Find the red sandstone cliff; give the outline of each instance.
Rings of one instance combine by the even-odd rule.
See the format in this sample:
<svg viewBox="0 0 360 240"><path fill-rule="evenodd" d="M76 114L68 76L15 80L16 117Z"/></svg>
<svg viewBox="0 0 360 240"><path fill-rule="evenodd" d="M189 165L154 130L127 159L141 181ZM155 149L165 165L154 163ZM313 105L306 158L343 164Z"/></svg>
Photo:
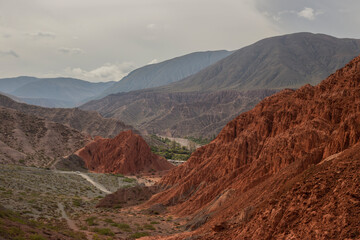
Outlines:
<svg viewBox="0 0 360 240"><path fill-rule="evenodd" d="M197 150L186 163L174 169L162 179L161 184L166 190L154 196L146 205L165 204L171 212L180 216L191 215L192 219L189 224L189 228L198 230L170 239L180 239L193 235L200 237L199 239L330 239L345 238L354 239L360 236L359 222L360 218L360 157L359 153L360 127L360 58L359 56L315 87L307 85L295 91L286 90L265 99L252 110L242 114L226 125L215 140L208 145ZM342 155L333 155L343 151Z"/></svg>
<svg viewBox="0 0 360 240"><path fill-rule="evenodd" d="M129 130L129 131L122 132L114 138L110 139L106 139L99 137L95 138L95 140L87 145L76 154L83 159L87 168L92 171L102 173L111 173L132 174L144 172L169 170L174 166L163 158L152 153L149 146L145 142L142 137Z"/></svg>

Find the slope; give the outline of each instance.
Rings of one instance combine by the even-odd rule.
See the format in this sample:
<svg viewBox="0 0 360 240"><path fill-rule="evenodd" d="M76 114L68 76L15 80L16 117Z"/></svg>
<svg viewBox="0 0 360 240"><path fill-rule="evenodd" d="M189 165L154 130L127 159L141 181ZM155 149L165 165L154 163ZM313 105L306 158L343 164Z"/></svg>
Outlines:
<svg viewBox="0 0 360 240"><path fill-rule="evenodd" d="M29 166L44 167L48 167L57 159L70 154L85 145L90 139L85 135L76 130L55 122L48 121L42 118L22 113L16 110L0 107L0 159L1 163L22 164Z"/></svg>
<svg viewBox="0 0 360 240"><path fill-rule="evenodd" d="M108 96L102 100L91 102L82 106L81 109L86 110L92 110L96 109L102 116L120 119L128 124L133 124L135 128L146 134L157 134L169 136L177 136L182 137L186 136L205 137L211 137L218 134L222 127L239 113L247 110L253 107L258 102L265 97L270 95L276 92L271 90L251 91L244 93L233 91L222 91L210 93L197 92L183 93L160 93L142 90Z"/></svg>
<svg viewBox="0 0 360 240"><path fill-rule="evenodd" d="M118 120L105 118L101 117L97 112L91 112L83 111L79 109L75 108L72 109L46 108L16 102L9 98L3 95L0 95L0 106L17 110L21 112L39 117L44 118L49 121L57 122L77 130L87 135L93 136L111 137L115 136L122 131L127 130L133 130L133 127L129 126Z"/></svg>
<svg viewBox="0 0 360 240"><path fill-rule="evenodd" d="M83 159L87 168L92 171L102 173L109 173L134 174L142 172L151 172L168 170L175 167L165 159L152 153L149 146L148 146L143 138L130 130L128 131L122 132L114 138L111 139L97 138L83 148L79 150L76 154Z"/></svg>
<svg viewBox="0 0 360 240"><path fill-rule="evenodd" d="M178 57L155 64L150 64L135 70L115 84L104 91L98 98L107 96L107 95L120 92L126 92L165 85L185 78L200 71L201 70L230 55L232 52L223 50L219 51L197 52Z"/></svg>
<svg viewBox="0 0 360 240"><path fill-rule="evenodd" d="M342 67L349 61L360 53L360 40L356 39L341 39L322 34L302 33L291 34L264 39L237 51L228 57L205 69L183 80L168 86L162 88L161 91L213 91L229 89L236 90L272 89L297 88L305 84L316 84L336 70Z"/></svg>
<svg viewBox="0 0 360 240"><path fill-rule="evenodd" d="M286 90L265 99L252 110L242 114L227 124L214 141L196 151L186 163L173 170L160 181L165 190L154 196L146 205L161 204L168 206L172 213L181 216L191 215L192 219L189 223L189 229L200 228L193 234L205 239L227 239L231 236L238 236L237 239L255 238L260 239L282 238L287 239L334 239L338 236L355 238L359 236L358 227L359 210L353 211L354 204L359 206L359 171L360 157L358 153L360 137L360 56L313 88L308 84L296 91Z"/></svg>

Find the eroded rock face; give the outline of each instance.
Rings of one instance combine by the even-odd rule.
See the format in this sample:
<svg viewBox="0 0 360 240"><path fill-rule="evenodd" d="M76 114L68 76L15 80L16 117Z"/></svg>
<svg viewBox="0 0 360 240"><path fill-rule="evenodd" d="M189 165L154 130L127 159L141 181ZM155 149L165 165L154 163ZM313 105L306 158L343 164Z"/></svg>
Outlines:
<svg viewBox="0 0 360 240"><path fill-rule="evenodd" d="M172 169L173 165L163 158L152 153L149 147L141 136L137 135L130 130L128 131L122 132L117 136L115 138L109 139L98 137L93 141L77 152L77 155L83 159L87 168L91 171L102 173L110 173L133 174L143 172L162 171Z"/></svg>
<svg viewBox="0 0 360 240"><path fill-rule="evenodd" d="M252 110L242 114L226 125L215 140L208 145L198 149L186 163L173 170L162 179L161 184L166 190L154 196L147 204L165 204L174 213L181 216L192 215L195 219L202 215L211 215L211 217L197 232L208 232L209 239L230 239L227 237L239 235L239 239L269 239L275 236L288 239L301 239L310 238L325 239L327 235L318 233L328 227L334 216L330 212L332 208L327 208L326 201L330 201L333 197L325 198L328 194L339 200L347 193L336 193L326 185L334 183L332 178L327 180L327 173L335 171L331 166L317 177L317 171L322 171L318 165L323 159L350 148L360 141L360 56L342 68L315 87L307 85L295 91L286 90L265 99ZM300 200L291 200L292 194L312 196L325 208L320 212L307 213L308 206ZM352 160L357 171L340 171L335 179L348 179L351 174L359 181L359 168L360 155L357 154L355 158L346 160L350 169ZM304 229L307 221L318 219L315 233L305 235L306 230L299 227L294 229L294 220L301 217ZM353 212L351 217L341 220L349 225L334 221L334 226L352 226L346 230L357 236ZM307 193L299 191L298 184L308 170L313 182L307 186ZM331 238L336 235L347 236L340 227L330 229L328 233ZM352 204L346 204L335 215L350 213ZM319 187L327 189L314 197L316 185L322 180L326 182ZM336 157L337 161L342 165L342 158ZM354 200L354 204L359 207L359 200ZM355 185L351 184L350 192L355 189ZM221 230L215 233L209 229L219 230L221 225ZM306 213L308 220L301 216ZM268 213L259 214L267 209ZM289 199L280 205L285 198ZM358 211L355 217L360 217ZM315 169L313 174L310 169ZM202 239L208 239L203 235Z"/></svg>

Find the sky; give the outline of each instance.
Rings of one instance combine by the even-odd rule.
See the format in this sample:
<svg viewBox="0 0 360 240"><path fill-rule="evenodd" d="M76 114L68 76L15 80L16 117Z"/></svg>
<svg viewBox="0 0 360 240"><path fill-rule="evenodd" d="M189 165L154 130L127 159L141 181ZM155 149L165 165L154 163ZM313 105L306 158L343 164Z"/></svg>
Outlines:
<svg viewBox="0 0 360 240"><path fill-rule="evenodd" d="M322 33L342 38L360 38L360 15L358 11L360 7L360 0L186 0L15 0L0 0L0 78L22 76L49 77L72 77L94 82L117 81L136 68L149 64L155 63L193 52L212 50L236 50L267 37L298 32Z"/></svg>

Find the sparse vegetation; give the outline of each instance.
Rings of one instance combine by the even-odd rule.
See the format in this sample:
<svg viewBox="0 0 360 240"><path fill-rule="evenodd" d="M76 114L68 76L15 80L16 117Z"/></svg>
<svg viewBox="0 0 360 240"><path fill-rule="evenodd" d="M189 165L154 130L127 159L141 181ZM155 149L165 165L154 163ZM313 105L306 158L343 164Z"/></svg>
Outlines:
<svg viewBox="0 0 360 240"><path fill-rule="evenodd" d="M185 137L187 139L195 143L200 145L204 145L208 144L214 139L215 139L216 136L214 134L210 139L206 138L201 138L203 137L196 138L191 136Z"/></svg>
<svg viewBox="0 0 360 240"><path fill-rule="evenodd" d="M122 180L123 182L132 183L136 182L136 179L132 178L123 178Z"/></svg>
<svg viewBox="0 0 360 240"><path fill-rule="evenodd" d="M91 217L90 217L85 220L86 222L89 226L94 226L99 224L95 221L97 218L93 216Z"/></svg>
<svg viewBox="0 0 360 240"><path fill-rule="evenodd" d="M155 230L155 227L151 224L144 224L143 228L149 230Z"/></svg>
<svg viewBox="0 0 360 240"><path fill-rule="evenodd" d="M130 225L123 223L112 223L114 224L110 224L115 227L116 227L125 232L130 232L132 231Z"/></svg>
<svg viewBox="0 0 360 240"><path fill-rule="evenodd" d="M130 234L130 238L135 239L147 236L151 235L150 234L146 232L137 232L135 233L131 235Z"/></svg>
<svg viewBox="0 0 360 240"><path fill-rule="evenodd" d="M115 234L108 228L96 228L92 229L92 231L102 235L109 236L114 236Z"/></svg>
<svg viewBox="0 0 360 240"><path fill-rule="evenodd" d="M180 160L186 161L184 160L186 160L190 157L191 153L189 149L183 146L182 146L178 143L167 138L163 138L156 135L151 135L151 137L165 143L166 146L151 146L151 151L158 155L159 155L167 159Z"/></svg>

